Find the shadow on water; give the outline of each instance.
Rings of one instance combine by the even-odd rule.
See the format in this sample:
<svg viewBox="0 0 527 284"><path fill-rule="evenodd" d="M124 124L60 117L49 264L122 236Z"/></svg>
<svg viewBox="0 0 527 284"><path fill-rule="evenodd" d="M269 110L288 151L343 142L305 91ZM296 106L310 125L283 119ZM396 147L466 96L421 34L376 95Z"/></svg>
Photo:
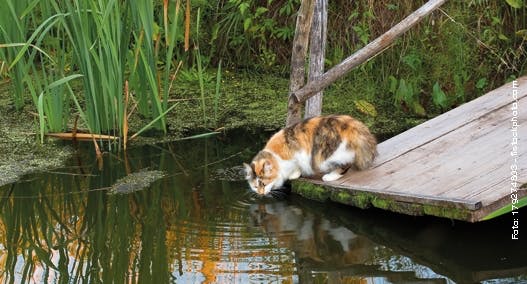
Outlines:
<svg viewBox="0 0 527 284"><path fill-rule="evenodd" d="M226 136L135 148L124 155L106 154L102 166L93 159L91 149L79 149L77 156L66 167L48 172L26 176L22 181L0 188L0 282L5 283L112 283L232 283L262 282L343 283L470 283L495 279L515 283L527 280L527 241L510 241L511 224L510 215L478 225L433 218L403 216L376 210L361 210L328 203L316 203L293 195L278 199L257 197L249 191L239 172L241 161L248 161L259 148L267 135L235 132ZM151 182L147 188L128 192L111 192L112 185L127 175L145 170L162 171L164 176Z"/></svg>

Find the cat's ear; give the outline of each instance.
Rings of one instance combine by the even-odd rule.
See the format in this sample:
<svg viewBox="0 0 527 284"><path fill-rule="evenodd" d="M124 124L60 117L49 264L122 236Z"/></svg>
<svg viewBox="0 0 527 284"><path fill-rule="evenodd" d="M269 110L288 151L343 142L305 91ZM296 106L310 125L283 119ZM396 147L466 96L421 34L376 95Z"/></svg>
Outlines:
<svg viewBox="0 0 527 284"><path fill-rule="evenodd" d="M273 167L272 163L268 160L267 159L264 163L264 167L263 168L265 177L266 176L270 176L272 173Z"/></svg>
<svg viewBox="0 0 527 284"><path fill-rule="evenodd" d="M254 177L254 173L252 168L249 164L245 163L243 163L245 175L245 179L249 180L250 179Z"/></svg>

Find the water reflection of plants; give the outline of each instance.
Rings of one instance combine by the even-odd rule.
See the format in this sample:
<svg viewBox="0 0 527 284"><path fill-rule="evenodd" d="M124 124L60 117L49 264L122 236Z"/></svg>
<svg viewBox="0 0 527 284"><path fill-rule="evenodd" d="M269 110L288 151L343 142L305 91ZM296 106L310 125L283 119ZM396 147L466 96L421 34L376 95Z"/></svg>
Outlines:
<svg viewBox="0 0 527 284"><path fill-rule="evenodd" d="M292 241L287 243L272 233L265 221L255 219L255 213L247 214L249 204L235 203L251 197L241 183L210 179L217 170L239 163L228 159L240 153L239 149L226 147L204 139L202 146L192 143L195 151L190 152L183 144L175 151L169 146L148 147L139 157L132 154L128 157L107 156L100 170L93 162L83 162L44 176L27 177L26 181L0 189L0 205L2 280L7 283L35 281L44 283L51 281L77 283L135 282L140 283L153 281L163 283L176 279L184 280L197 275L207 281L221 281L234 277L245 279L251 277L280 280L293 280L297 263L292 250L295 237L286 237ZM122 176L146 167L163 170L169 176L153 183L150 188L129 194L109 194L107 189ZM176 162L183 153L188 153L189 162ZM91 161L89 157L80 156L78 161Z"/></svg>
<svg viewBox="0 0 527 284"><path fill-rule="evenodd" d="M185 146L178 147L179 151L173 151L172 146L155 146L155 151L144 151L139 158L132 154L128 157L107 156L101 168L96 168L90 156L79 156L79 164L59 171L68 173L50 174L6 187L0 189L0 231L2 278L5 283L26 282L32 279L38 282L47 282L54 279L70 283L125 282L136 282L153 281L165 284L172 278L171 274L175 267L182 266L185 258L185 249L197 243L203 245L202 261L214 267L214 259L207 261L208 256L221 254L221 247L209 248L217 236L209 233L212 228L185 226L185 222L198 224L202 219L215 221L215 212L204 213L206 208L218 208L233 202L235 193L230 189L229 183L221 183L221 190L208 196L201 193L208 188L208 172L227 165L221 155L236 156L239 150L220 147L203 139L203 146L189 154ZM155 182L151 188L128 195L108 194L107 188L119 178L139 169L156 167L171 175L167 178ZM187 153L193 162L178 162L179 157ZM245 218L241 212L234 212L233 220Z"/></svg>
<svg viewBox="0 0 527 284"><path fill-rule="evenodd" d="M107 196L105 192L86 192L72 181L71 187L63 186L52 181L42 182L40 188L33 184L29 190L14 185L11 190L4 192L2 208L2 222L6 232L2 241L5 247L4 258L6 270L3 275L4 281L25 283L31 279L41 282L47 282L56 278L62 281L75 283L84 282L106 282L110 280L122 282L127 278L133 278L137 276L152 277L167 277L165 272L145 270L145 261L157 269L161 269L167 265L156 265L160 260L152 256L163 256L155 252L156 248L140 245L148 242L163 244L164 239L163 230L152 230L146 235L143 230L148 229L138 225L146 217L153 221L162 219L157 206L151 206L147 201L154 202L159 198L154 196L141 205L137 205L132 196L119 198ZM132 212L144 206L152 207L152 210L140 209L147 214L133 216ZM148 222L149 226L163 229L163 224ZM154 242L160 238L161 242Z"/></svg>
<svg viewBox="0 0 527 284"><path fill-rule="evenodd" d="M422 280L427 277L476 280L488 279L488 273L475 276L480 269L501 255L488 246L484 252L478 251L490 243L507 243L502 240L492 242L499 233L491 226L457 228L434 221L383 215L379 212L346 209L335 205L314 203L292 197L282 201L252 198L244 182L226 176L225 171L251 157L260 142L247 140L245 135L233 133L229 136L183 142L177 144L148 146L140 149L130 149L127 156L107 155L100 169L89 151L81 151L76 163L52 173L30 176L20 183L0 188L0 281L5 283L34 282L86 283L128 282L132 283L186 281L218 282L254 280L258 282L361 281L381 278L391 280ZM167 176L152 183L149 188L127 194L111 194L108 190L118 179L142 169L163 171ZM498 277L518 275L524 265L524 245L510 246L510 251L518 251L509 263L495 264ZM484 256L484 265L471 257L475 251ZM463 259L461 273L456 259ZM474 231L482 238L473 240ZM501 252L504 247L495 247Z"/></svg>

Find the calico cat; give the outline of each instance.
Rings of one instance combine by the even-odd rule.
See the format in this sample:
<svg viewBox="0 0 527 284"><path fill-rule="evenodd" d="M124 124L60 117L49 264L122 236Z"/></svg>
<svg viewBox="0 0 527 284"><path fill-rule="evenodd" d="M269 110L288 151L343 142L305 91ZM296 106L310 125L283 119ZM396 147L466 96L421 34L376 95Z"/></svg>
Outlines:
<svg viewBox="0 0 527 284"><path fill-rule="evenodd" d="M272 136L263 149L253 159L250 165L244 163L246 177L252 190L258 194L265 195L281 187L285 181L299 178L301 176L308 176L323 175L321 180L328 181L338 180L349 167L354 166L359 170L367 169L372 163L377 154L376 147L377 143L375 138L364 124L350 116L344 115L314 117L281 130Z"/></svg>

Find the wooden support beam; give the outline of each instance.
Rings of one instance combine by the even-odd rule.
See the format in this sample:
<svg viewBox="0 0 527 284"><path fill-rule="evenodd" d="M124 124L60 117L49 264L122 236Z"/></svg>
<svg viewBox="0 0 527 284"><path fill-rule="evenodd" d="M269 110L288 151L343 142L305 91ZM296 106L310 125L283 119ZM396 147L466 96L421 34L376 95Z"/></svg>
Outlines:
<svg viewBox="0 0 527 284"><path fill-rule="evenodd" d="M304 85L305 81L305 63L309 42L309 36L311 28L313 14L314 10L315 0L302 0L300 8L298 13L292 52L291 63L290 86L288 102L288 113L286 123L287 126L297 123L301 120L301 106L292 95Z"/></svg>
<svg viewBox="0 0 527 284"><path fill-rule="evenodd" d="M430 0L425 4L382 35L335 66L320 76L315 80L308 82L305 86L300 89L294 89L290 88L289 107L289 112L294 111L302 103L347 73L355 67L361 64L381 52L391 44L396 39L420 21L426 16L446 2L448 0Z"/></svg>
<svg viewBox="0 0 527 284"><path fill-rule="evenodd" d="M309 55L309 69L308 82L315 80L324 73L325 50L327 35L327 14L328 0L316 0L314 11L313 20L311 29ZM320 91L306 101L304 118L308 118L321 115L322 109L322 104L323 92Z"/></svg>

